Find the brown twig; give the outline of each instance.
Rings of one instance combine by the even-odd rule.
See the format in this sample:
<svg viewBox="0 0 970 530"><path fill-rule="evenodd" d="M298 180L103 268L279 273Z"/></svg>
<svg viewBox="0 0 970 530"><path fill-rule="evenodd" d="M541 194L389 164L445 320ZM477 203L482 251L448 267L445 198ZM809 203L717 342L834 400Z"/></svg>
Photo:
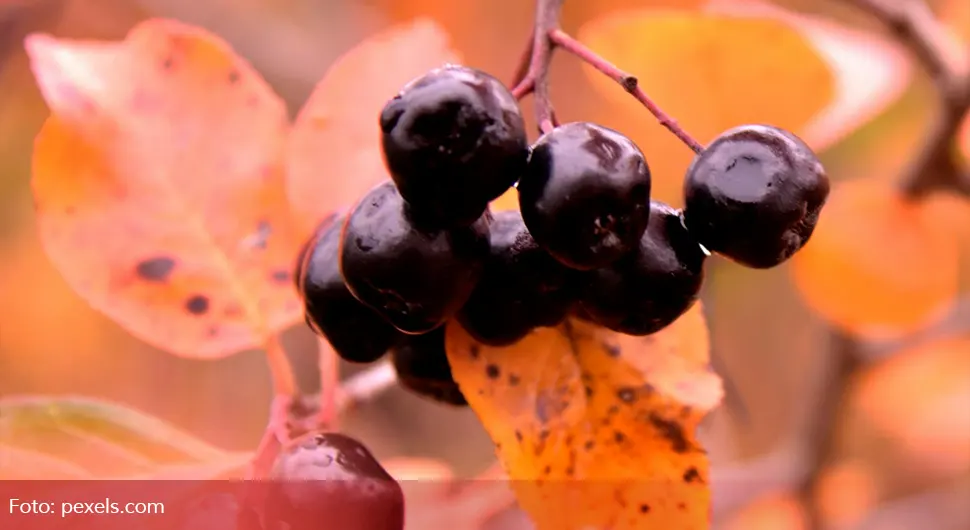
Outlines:
<svg viewBox="0 0 970 530"><path fill-rule="evenodd" d="M919 156L914 159L902 177L901 182L904 191L908 196L917 198L934 189L951 189L970 197L970 170L960 164L955 153L956 138L960 125L970 106L970 71L963 71L948 60L948 48L954 47L943 24L937 19L923 0L846 0L851 4L882 22L901 44L905 45L934 81L940 107L936 121L927 135Z"/></svg>
<svg viewBox="0 0 970 530"><path fill-rule="evenodd" d="M560 29L554 29L550 34L550 40L558 47L570 53L616 82L628 93L638 101L652 114L656 117L660 124L666 128L696 153L703 151L703 146L679 126L676 120L661 109L639 86L638 79L634 76L620 69Z"/></svg>
<svg viewBox="0 0 970 530"><path fill-rule="evenodd" d="M534 93L537 122L541 131L546 132L556 125L556 117L549 97L548 73L553 53L557 48L561 48L615 81L646 108L665 127L693 151L698 154L704 147L678 125L676 120L664 111L640 88L636 77L620 69L560 29L559 21L563 0L537 0L535 26L525 54L530 56L524 76L515 76L512 93L518 99ZM520 73L524 70L520 64Z"/></svg>

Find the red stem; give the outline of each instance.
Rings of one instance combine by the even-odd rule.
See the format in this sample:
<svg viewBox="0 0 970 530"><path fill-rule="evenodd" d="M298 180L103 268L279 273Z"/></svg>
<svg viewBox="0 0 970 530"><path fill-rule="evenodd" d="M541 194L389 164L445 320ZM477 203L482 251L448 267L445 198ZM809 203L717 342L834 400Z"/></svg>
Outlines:
<svg viewBox="0 0 970 530"><path fill-rule="evenodd" d="M660 124L666 128L696 153L700 153L703 149L702 145L680 127L676 120L665 112L640 88L636 77L620 69L560 29L553 29L549 34L549 38L554 45L570 53L616 82L627 92L640 102L648 111L656 117Z"/></svg>

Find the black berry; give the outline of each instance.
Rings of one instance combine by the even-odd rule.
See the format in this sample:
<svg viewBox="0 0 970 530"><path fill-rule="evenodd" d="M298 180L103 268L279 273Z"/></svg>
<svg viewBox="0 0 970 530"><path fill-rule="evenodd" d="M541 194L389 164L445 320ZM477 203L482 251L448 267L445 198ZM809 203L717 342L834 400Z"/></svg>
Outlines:
<svg viewBox="0 0 970 530"><path fill-rule="evenodd" d="M399 94L385 105L380 117L383 150L387 166L403 197L413 205L415 214L438 226L459 226L471 224L482 215L490 201L498 197L516 182L524 168L528 154L527 138L522 116L515 99L500 81L488 74L468 67L449 65L432 71L406 85Z"/></svg>
<svg viewBox="0 0 970 530"><path fill-rule="evenodd" d="M480 342L494 346L504 346L517 342L537 326L555 326L563 320L574 303L579 272L568 268L553 258L534 241L524 223L520 211L496 212L490 225L491 252L482 277L471 296L456 317L470 335Z"/></svg>
<svg viewBox="0 0 970 530"><path fill-rule="evenodd" d="M325 221L319 228L307 247L307 253L298 270L300 274L297 281L304 303L306 322L315 332L325 337L340 357L350 362L365 363L376 361L404 336L376 312L359 301L347 287L341 274L339 249L342 224L346 215L333 220Z"/></svg>
<svg viewBox="0 0 970 530"><path fill-rule="evenodd" d="M364 445L355 439L339 433L313 433L279 455L267 483L265 515L267 529L316 530L336 528L351 528L365 530L402 530L404 526L404 499L401 487L386 471Z"/></svg>
<svg viewBox="0 0 970 530"><path fill-rule="evenodd" d="M525 173L518 184L520 207L525 223L535 240L557 259L575 269L585 270L604 267L635 247L648 222L651 179L648 166L640 149L628 138L617 132L592 123L578 122L563 125L542 136L535 144Z"/></svg>
<svg viewBox="0 0 970 530"><path fill-rule="evenodd" d="M698 244L683 226L678 212L663 203L655 201L651 203L651 215L648 227L642 236L636 250L608 267L591 272L582 296L581 307L587 318L612 330L631 335L647 335L663 329L689 309L697 298L703 279L703 266L706 256Z"/></svg>
<svg viewBox="0 0 970 530"><path fill-rule="evenodd" d="M706 248L752 268L769 268L784 262L807 242L815 228L819 214L828 196L830 185L824 169L817 157L804 142L789 132L767 125L746 125L723 132L694 159L688 170L684 184L685 198L684 218L688 229Z"/></svg>
<svg viewBox="0 0 970 530"><path fill-rule="evenodd" d="M341 253L341 268L348 287L358 300L372 308L398 329L409 334L427 333L455 315L468 298L481 274L488 254L488 212L472 225L448 230L425 228L414 222L409 209L392 182L388 181L372 189L355 208L345 223Z"/></svg>
<svg viewBox="0 0 970 530"><path fill-rule="evenodd" d="M465 406L467 403L452 375L445 348L445 327L441 326L428 334L411 336L392 350L392 361L400 382L403 387L416 394L448 405Z"/></svg>

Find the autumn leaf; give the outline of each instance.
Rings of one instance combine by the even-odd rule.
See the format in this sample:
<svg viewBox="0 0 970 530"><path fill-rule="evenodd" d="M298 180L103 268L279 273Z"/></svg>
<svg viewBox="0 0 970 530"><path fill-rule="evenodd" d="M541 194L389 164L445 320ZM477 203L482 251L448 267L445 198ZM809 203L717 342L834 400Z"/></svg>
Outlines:
<svg viewBox="0 0 970 530"><path fill-rule="evenodd" d="M649 527L695 529L708 529L710 502L708 459L695 437L695 429L704 415L719 403L723 393L720 378L709 369L707 330L700 303L660 333L644 337L620 335L581 321L569 321L556 328L540 328L512 347L496 348L477 343L457 324L448 325L446 343L454 377L495 444L522 508L529 512L539 529L609 528L616 530Z"/></svg>
<svg viewBox="0 0 970 530"><path fill-rule="evenodd" d="M970 336L964 335L931 340L902 350L883 362L875 365L857 376L850 393L850 408L861 413L867 423L876 428L881 439L890 440L898 447L904 449L908 459L927 473L933 472L952 476L970 472L970 453L967 449L970 438L970 417L966 407L970 399Z"/></svg>
<svg viewBox="0 0 970 530"><path fill-rule="evenodd" d="M644 91L701 143L706 143L728 128L747 123L769 123L795 132L818 151L834 143L900 96L911 69L903 53L874 37L756 2L718 1L702 10L632 9L614 12L584 24L577 36L599 54L635 75ZM593 85L610 105L608 117L629 134L647 153L654 179L654 196L673 204L682 204L682 177L693 155L610 80L586 64L584 69Z"/></svg>
<svg viewBox="0 0 970 530"><path fill-rule="evenodd" d="M789 270L794 284L806 305L832 324L853 335L878 340L898 339L937 322L951 310L959 294L959 232L940 219L960 219L959 203L933 194L924 201L909 201L893 185L878 179L853 179L835 184L812 237L802 250L793 257Z"/></svg>
<svg viewBox="0 0 970 530"><path fill-rule="evenodd" d="M182 356L216 358L261 345L269 334L298 321L300 310L290 271L299 242L288 212L282 164L287 118L284 105L263 79L224 42L203 30L174 21L154 19L137 25L122 42L101 42L58 39L34 33L25 42L38 85L52 113L35 141L32 182L39 232L47 254L72 288L93 306L148 343Z"/></svg>
<svg viewBox="0 0 970 530"><path fill-rule="evenodd" d="M0 480L28 480L42 477L49 480L68 479L82 479L90 476L84 469L64 460L31 450L7 446L0 443Z"/></svg>
<svg viewBox="0 0 970 530"><path fill-rule="evenodd" d="M48 465L35 469L32 478L63 478L63 474L75 471L97 477L124 477L155 472L167 466L208 465L225 461L232 456L158 419L121 405L101 400L78 397L14 396L0 399L0 462L13 457L11 452L4 456L4 451L28 452L36 461L43 459Z"/></svg>
<svg viewBox="0 0 970 530"><path fill-rule="evenodd" d="M389 176L385 167L380 144L381 135L378 120L382 107L409 81L442 64L460 62L458 55L448 47L448 37L440 27L428 19L417 19L411 23L397 26L371 37L344 55L328 70L298 115L287 147L287 192L304 234L309 234L320 220L332 212L356 203L362 194Z"/></svg>

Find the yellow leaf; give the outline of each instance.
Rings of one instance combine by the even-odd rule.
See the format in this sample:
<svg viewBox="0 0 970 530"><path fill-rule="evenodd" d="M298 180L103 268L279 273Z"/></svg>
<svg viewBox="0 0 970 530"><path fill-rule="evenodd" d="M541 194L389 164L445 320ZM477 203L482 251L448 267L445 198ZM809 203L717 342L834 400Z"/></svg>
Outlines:
<svg viewBox="0 0 970 530"><path fill-rule="evenodd" d="M767 123L796 132L818 151L833 143L897 98L910 71L903 55L872 37L755 2L733 2L729 0L710 4L705 10L633 9L616 12L586 23L578 33L579 39L610 61L636 76L646 93L703 145L728 128L747 123ZM586 65L585 70L594 86L612 103L604 119L632 137L646 153L653 173L655 198L677 205L682 204L682 177L693 155L611 80Z"/></svg>
<svg viewBox="0 0 970 530"><path fill-rule="evenodd" d="M644 337L623 336L575 319L555 328L540 328L515 345L499 348L478 344L457 324L448 325L446 343L454 377L498 449L498 455L509 476L520 504L528 512L539 529L571 530L591 527L617 530L639 528L708 529L710 502L708 459L693 434L700 420L722 397L721 379L709 369L707 330L700 303L660 333Z"/></svg>

